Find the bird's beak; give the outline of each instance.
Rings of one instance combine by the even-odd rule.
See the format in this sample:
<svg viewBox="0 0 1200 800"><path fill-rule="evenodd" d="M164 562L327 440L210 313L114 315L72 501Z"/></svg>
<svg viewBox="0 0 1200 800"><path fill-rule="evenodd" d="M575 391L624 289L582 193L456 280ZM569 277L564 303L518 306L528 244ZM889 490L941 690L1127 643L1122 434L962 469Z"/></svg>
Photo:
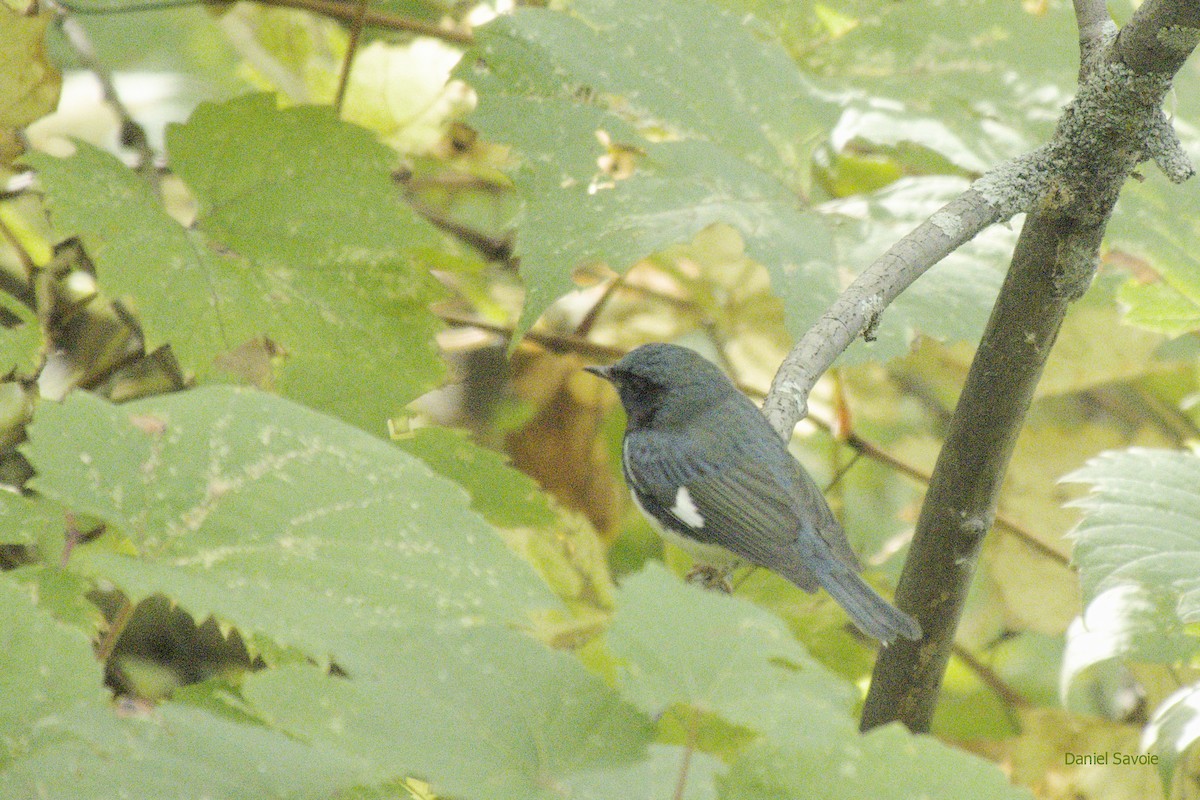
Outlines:
<svg viewBox="0 0 1200 800"><path fill-rule="evenodd" d="M587 366L582 369L607 381L612 381L611 371L611 367L595 366Z"/></svg>

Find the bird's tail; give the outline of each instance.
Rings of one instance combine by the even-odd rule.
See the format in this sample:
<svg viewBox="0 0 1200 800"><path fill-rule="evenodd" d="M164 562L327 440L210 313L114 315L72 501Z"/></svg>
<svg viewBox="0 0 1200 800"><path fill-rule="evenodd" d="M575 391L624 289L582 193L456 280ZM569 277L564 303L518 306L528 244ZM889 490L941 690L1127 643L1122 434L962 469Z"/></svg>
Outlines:
<svg viewBox="0 0 1200 800"><path fill-rule="evenodd" d="M886 645L898 637L915 641L920 639L922 635L920 626L913 618L891 605L872 589L859 575L844 564L836 563L829 571L817 571L817 579L830 595L846 610L857 626L865 633L878 639Z"/></svg>

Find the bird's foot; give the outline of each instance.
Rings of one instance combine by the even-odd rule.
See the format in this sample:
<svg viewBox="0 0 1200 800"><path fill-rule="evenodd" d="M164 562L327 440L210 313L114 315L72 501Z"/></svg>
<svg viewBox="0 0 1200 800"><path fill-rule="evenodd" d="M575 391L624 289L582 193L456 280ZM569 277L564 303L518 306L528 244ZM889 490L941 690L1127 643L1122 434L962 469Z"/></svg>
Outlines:
<svg viewBox="0 0 1200 800"><path fill-rule="evenodd" d="M690 583L695 584L707 590L715 590L728 594L732 594L733 588L729 580L731 570L704 564L696 564L689 572L685 579Z"/></svg>

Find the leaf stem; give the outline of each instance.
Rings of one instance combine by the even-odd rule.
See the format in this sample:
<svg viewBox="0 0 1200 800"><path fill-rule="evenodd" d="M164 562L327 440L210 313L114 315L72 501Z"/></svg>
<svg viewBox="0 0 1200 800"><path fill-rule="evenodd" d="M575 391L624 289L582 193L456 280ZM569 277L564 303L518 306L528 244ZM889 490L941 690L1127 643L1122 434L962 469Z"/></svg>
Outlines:
<svg viewBox="0 0 1200 800"><path fill-rule="evenodd" d="M672 796L674 800L683 800L690 768L691 760L698 740L699 712L694 708L689 708L689 712L684 750L680 765L674 792Z"/></svg>
<svg viewBox="0 0 1200 800"><path fill-rule="evenodd" d="M352 19L346 51L339 75L339 80L334 102L335 113L341 118L344 100L353 63L359 44L369 0L358 0L356 12Z"/></svg>
<svg viewBox="0 0 1200 800"><path fill-rule="evenodd" d="M126 595L121 594L121 604L96 648L96 659L103 664L107 664L122 634L132 617L135 607Z"/></svg>

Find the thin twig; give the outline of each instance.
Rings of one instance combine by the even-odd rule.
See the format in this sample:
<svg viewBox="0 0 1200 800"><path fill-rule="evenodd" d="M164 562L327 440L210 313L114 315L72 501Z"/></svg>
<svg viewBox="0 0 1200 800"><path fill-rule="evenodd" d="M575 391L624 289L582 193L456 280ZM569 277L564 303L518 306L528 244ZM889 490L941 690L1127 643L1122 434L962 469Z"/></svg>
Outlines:
<svg viewBox="0 0 1200 800"><path fill-rule="evenodd" d="M848 445L877 462L882 464L923 484L928 485L931 475L903 461L855 433L850 433L845 440ZM1010 535L1037 554L1063 567L1069 567L1070 558L1041 541L1030 531L1001 512L997 512L994 523L997 529ZM810 415L810 419L822 427L828 427L828 423Z"/></svg>
<svg viewBox="0 0 1200 800"><path fill-rule="evenodd" d="M142 127L133 117L121 99L109 70L99 59L86 31L80 23L67 13L60 13L59 23L68 42L82 63L100 82L105 100L117 114L120 124L120 143L138 152L138 170L158 192L161 182L155 166L155 154Z"/></svg>
<svg viewBox="0 0 1200 800"><path fill-rule="evenodd" d="M588 311L576 327L575 335L585 339L590 333L601 313L608 303L625 281L625 273L611 280L599 299Z"/></svg>
<svg viewBox="0 0 1200 800"><path fill-rule="evenodd" d="M1001 698L1003 702L1009 706L1017 708L1027 708L1033 706L1033 702L1018 690L1011 686L989 667L968 650L955 642L953 646L953 655L959 659L986 685Z"/></svg>
<svg viewBox="0 0 1200 800"><path fill-rule="evenodd" d="M369 26L409 32L451 42L462 45L470 45L475 40L468 30L443 27L375 9L367 9L364 14L364 23ZM356 4L346 3L335 0L255 0L263 4L296 8L310 11L345 21L353 21L359 10Z"/></svg>
<svg viewBox="0 0 1200 800"><path fill-rule="evenodd" d="M33 284L33 276L39 268L16 235L0 217L0 235L11 248L22 266L22 273L19 277L14 271L0 270L0 290L13 296L31 309L37 309L37 299Z"/></svg>
<svg viewBox="0 0 1200 800"><path fill-rule="evenodd" d="M452 218L435 209L409 192L406 199L417 213L432 224L476 250L487 260L499 262L512 266L513 256L513 238L511 234L496 236L491 235Z"/></svg>
<svg viewBox="0 0 1200 800"><path fill-rule="evenodd" d="M340 117L342 113L343 104L355 55L357 51L363 27L369 0L358 0L356 13L352 21L346 51L339 75L339 80L334 102L335 113Z"/></svg>
<svg viewBox="0 0 1200 800"><path fill-rule="evenodd" d="M117 643L132 617L136 606L122 593L120 607L96 647L96 657L99 662L106 663L112 655Z"/></svg>
<svg viewBox="0 0 1200 800"><path fill-rule="evenodd" d="M465 29L445 27L411 19L397 14L376 10L368 10L364 16L364 21L367 26L414 33L463 45L469 45L474 41L471 32ZM56 5L77 14L92 14L97 15L167 9L206 4L206 0L148 0L103 6L91 6L67 0L57 0ZM261 4L297 8L345 21L352 21L358 12L354 5L336 0L254 0Z"/></svg>
<svg viewBox="0 0 1200 800"><path fill-rule="evenodd" d="M674 800L683 800L685 794L692 757L696 747L698 737L699 713L695 708L688 708L689 713L686 730L686 736L683 755L680 765L675 789L672 796Z"/></svg>
<svg viewBox="0 0 1200 800"><path fill-rule="evenodd" d="M625 350L592 342L573 334L554 334L538 331L530 331L523 337L554 352L575 352L590 359L601 360L616 360L625 354ZM449 325L473 327L496 334L510 340L513 330L511 326L502 325L455 312L434 310L436 314Z"/></svg>
<svg viewBox="0 0 1200 800"><path fill-rule="evenodd" d="M819 415L811 413L805 418L817 427L834 436L858 453L916 482L927 486L931 478L930 473L890 453L882 447L852 430L842 436L836 437L833 423ZM1037 539L1034 533L1002 512L997 512L994 523L997 530L1010 535L1035 553L1063 567L1070 567L1070 558ZM752 396L761 396L761 390L741 385L743 391ZM842 472L848 471L853 465L853 460Z"/></svg>

